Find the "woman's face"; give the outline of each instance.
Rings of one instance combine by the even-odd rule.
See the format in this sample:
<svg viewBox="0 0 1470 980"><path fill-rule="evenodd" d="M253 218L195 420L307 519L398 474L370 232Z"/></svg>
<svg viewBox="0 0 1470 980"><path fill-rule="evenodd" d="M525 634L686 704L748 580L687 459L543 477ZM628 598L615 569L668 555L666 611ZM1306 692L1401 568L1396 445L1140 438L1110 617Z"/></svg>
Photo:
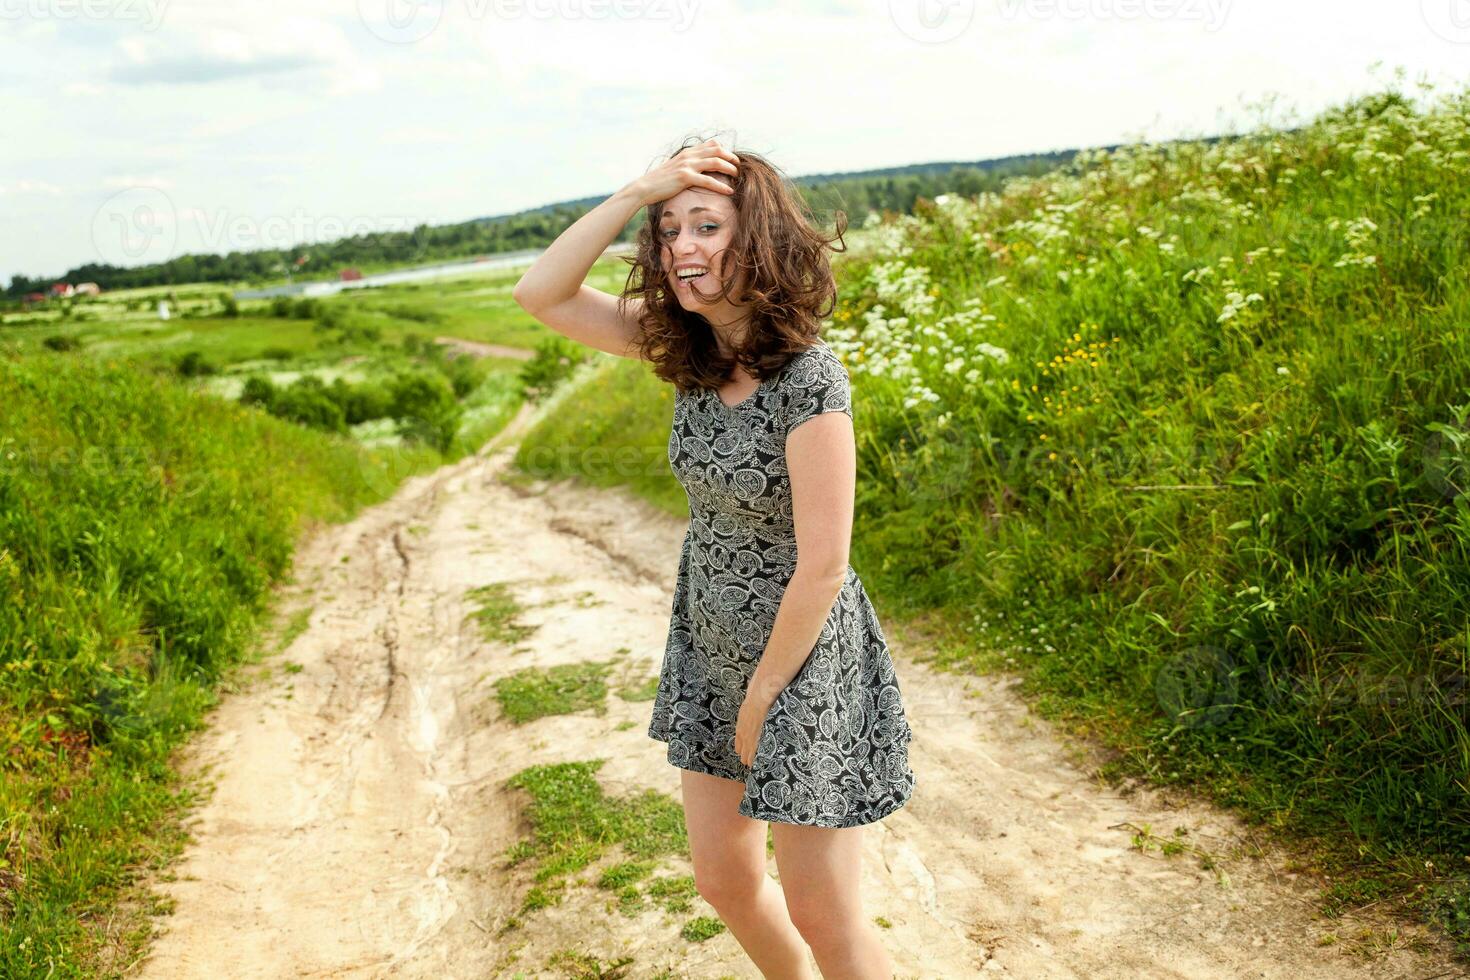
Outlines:
<svg viewBox="0 0 1470 980"><path fill-rule="evenodd" d="M685 309L702 311L714 305L724 281L720 274L723 255L733 241L734 208L727 195L701 188L687 188L665 202L657 232L669 286ZM688 273L684 278L678 274L682 271Z"/></svg>

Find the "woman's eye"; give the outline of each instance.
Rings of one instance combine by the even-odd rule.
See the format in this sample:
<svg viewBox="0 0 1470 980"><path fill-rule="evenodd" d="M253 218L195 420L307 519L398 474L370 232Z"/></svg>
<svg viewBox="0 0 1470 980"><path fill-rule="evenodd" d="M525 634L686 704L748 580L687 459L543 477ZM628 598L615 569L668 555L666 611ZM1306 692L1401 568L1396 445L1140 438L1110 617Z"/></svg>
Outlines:
<svg viewBox="0 0 1470 980"><path fill-rule="evenodd" d="M717 224L706 222L699 226L700 230L718 230L719 226ZM660 233L661 236L667 238L672 234L677 235L678 228L671 228L663 229Z"/></svg>

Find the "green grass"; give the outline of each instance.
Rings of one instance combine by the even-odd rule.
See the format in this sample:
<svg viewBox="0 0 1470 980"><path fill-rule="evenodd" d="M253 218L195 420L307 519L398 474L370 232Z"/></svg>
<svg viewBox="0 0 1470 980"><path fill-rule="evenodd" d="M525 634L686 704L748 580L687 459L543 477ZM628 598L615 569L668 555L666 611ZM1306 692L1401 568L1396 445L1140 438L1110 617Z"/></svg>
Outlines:
<svg viewBox="0 0 1470 980"><path fill-rule="evenodd" d="M506 789L525 791L529 798L525 811L531 834L507 849L507 866L528 866L534 884L523 901L520 916L557 902L568 885L569 876L588 867L614 848L631 861L650 861L669 855L688 855L688 842L681 805L663 794L650 790L625 798L606 797L594 776L606 759L528 767L505 781ZM599 881L618 880L621 887L631 884L640 876L625 866L621 871L604 872ZM515 928L519 919L507 921L506 928Z"/></svg>
<svg viewBox="0 0 1470 980"><path fill-rule="evenodd" d="M701 942L725 931L726 927L722 921L715 917L702 916L694 918L685 924L681 931L681 935L690 942Z"/></svg>
<svg viewBox="0 0 1470 980"><path fill-rule="evenodd" d="M478 625L482 637L489 641L513 645L534 633L537 627L521 623L518 617L523 608L513 594L509 583L490 583L470 590L465 598L479 604L467 617Z"/></svg>
<svg viewBox="0 0 1470 980"><path fill-rule="evenodd" d="M343 521L391 494L403 480L476 451L514 416L523 403L522 359L489 356L463 372L425 340L443 332L529 348L552 335L503 299L515 277L503 274L415 287L350 293L314 304L311 317L277 317L268 303L246 303L230 317L218 285L120 291L39 311L0 315L0 599L0 814L0 976L114 976L147 941L154 899L134 893L139 871L164 866L184 840L180 822L197 800L172 770L172 753L218 698L226 668L261 656L271 587L288 577L297 540L316 523ZM457 425L443 450L398 436L390 419L358 425L350 435L330 435L233 402L247 375L374 382L411 370L445 373L457 383ZM278 654L307 626L309 608L284 623L272 645ZM520 633L498 607L482 614L496 631ZM197 374L182 377L177 367L185 354L196 358ZM172 319L156 318L161 298L169 299ZM50 350L47 338L66 340L65 351Z"/></svg>
<svg viewBox="0 0 1470 980"><path fill-rule="evenodd" d="M625 488L670 514L688 519L687 496L670 474L666 444L673 411L673 389L657 380L644 362L607 355L592 364L585 379L567 391L521 440L513 463L522 474L545 479L574 477L591 486Z"/></svg>
<svg viewBox="0 0 1470 980"><path fill-rule="evenodd" d="M689 911L698 894L692 875L674 875L656 878L649 882L645 889L646 895L670 914L681 914Z"/></svg>
<svg viewBox="0 0 1470 980"><path fill-rule="evenodd" d="M1387 896L1385 906L1440 923L1470 951L1470 775L1465 689L1470 675L1470 309L1470 92L1429 94L1417 105L1391 86L1286 132L1263 127L1233 141L1135 146L1083 154L1072 167L972 199L949 196L870 229L870 246L838 261L839 304L824 334L853 377L859 472L852 557L885 617L913 624L937 646L934 665L959 672L1017 671L1036 710L1106 750L1105 773L1192 787L1309 847L1313 862L1351 895ZM671 395L640 362L615 361L555 409L525 443L518 462L530 472L621 485L674 514L687 513L665 462Z"/></svg>
<svg viewBox="0 0 1470 980"><path fill-rule="evenodd" d="M357 386L384 387L406 371L441 371L454 380L460 411L452 440L439 444L450 461L476 450L510 421L527 395L526 359L498 355L466 361L446 356L432 340L442 335L532 351L547 344L568 343L524 312L509 296L521 270L513 269L424 282L346 291L335 296L289 301L290 316L276 316L273 300L239 302L237 316L225 307L231 288L215 285L181 286L122 291L68 301L32 311L0 315L7 345L27 357L64 342L72 356L130 362L151 372L189 374L188 383L222 398L239 399L248 378L259 377L283 387L305 377ZM392 418L355 424L351 430L364 444L389 445L397 441ZM601 260L588 280L615 289L624 266L615 260ZM157 304L167 298L173 315L167 322L157 318Z"/></svg>
<svg viewBox="0 0 1470 980"><path fill-rule="evenodd" d="M568 714L590 709L600 716L606 714L607 674L615 665L615 661L601 662L583 662L553 666L549 669L527 668L495 681L495 691L503 715L516 724L523 724L545 716Z"/></svg>
<svg viewBox="0 0 1470 980"><path fill-rule="evenodd" d="M195 796L170 769L171 751L198 726L225 668L250 656L270 608L270 589L288 576L298 535L315 522L343 520L380 498L378 463L359 447L217 399L198 397L171 380L121 365L43 352L22 357L11 352L0 364L0 683L0 813L5 814L4 851L0 855L0 976L93 976L137 947L148 929L137 910L117 908L138 870L165 863L182 838L176 822ZM307 612L286 624L283 643L304 628Z"/></svg>
<svg viewBox="0 0 1470 980"><path fill-rule="evenodd" d="M639 684L626 686L618 688L618 696L629 702L653 701L656 697L659 680L658 675L652 675Z"/></svg>
<svg viewBox="0 0 1470 980"><path fill-rule="evenodd" d="M628 976L628 967L635 962L634 958L626 956L614 958L605 964L596 956L578 951L565 949L554 952L548 961L548 967L555 968L564 976L576 980L620 980Z"/></svg>

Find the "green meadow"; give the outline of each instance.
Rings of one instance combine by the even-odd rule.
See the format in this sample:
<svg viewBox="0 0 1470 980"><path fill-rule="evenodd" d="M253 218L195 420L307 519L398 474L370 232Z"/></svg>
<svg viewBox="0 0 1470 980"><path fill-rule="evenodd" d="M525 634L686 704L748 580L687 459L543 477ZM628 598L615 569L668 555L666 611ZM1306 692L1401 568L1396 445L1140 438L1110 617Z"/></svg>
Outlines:
<svg viewBox="0 0 1470 980"><path fill-rule="evenodd" d="M1108 750L1107 773L1195 790L1298 843L1334 884L1320 899L1329 914L1379 901L1470 944L1470 662L1470 255L1470 94L1387 90L1335 108L1291 132L1263 128L1234 140L1123 146L973 197L947 195L866 225L837 264L840 300L824 334L853 377L859 468L852 560L885 616L916 625L934 644L931 663L960 674L1013 671L1036 709ZM118 909L135 868L165 865L179 843L175 817L189 801L168 761L216 697L224 671L261 653L271 585L290 576L293 546L314 522L338 521L391 494L400 479L474 452L529 400L557 391L517 452L522 472L626 488L675 515L688 513L665 460L672 395L641 363L577 350L532 321L509 298L517 272L345 293L325 300L233 303L218 285L132 291L0 316L0 795L0 975L112 976L145 938ZM502 695L541 711L593 682L526 675ZM438 335L536 351L530 360L448 358ZM560 848L557 810L538 797L538 860ZM678 829L659 808L618 818L658 828L658 853ZM617 293L626 266L608 261L590 282Z"/></svg>
<svg viewBox="0 0 1470 980"><path fill-rule="evenodd" d="M0 976L117 976L147 937L128 885L138 867L163 866L183 841L176 820L193 797L174 775L170 754L196 729L231 667L249 663L289 639L267 636L270 587L291 577L293 548L314 523L341 521L390 495L405 477L443 465L481 448L529 400L540 400L576 367L586 352L536 323L509 299L518 272L502 272L344 293L318 300L233 302L230 289L212 285L129 290L0 313L0 811ZM523 349L528 357L453 357L432 339L441 335ZM615 291L622 281L619 263L607 260L594 270L593 281Z"/></svg>

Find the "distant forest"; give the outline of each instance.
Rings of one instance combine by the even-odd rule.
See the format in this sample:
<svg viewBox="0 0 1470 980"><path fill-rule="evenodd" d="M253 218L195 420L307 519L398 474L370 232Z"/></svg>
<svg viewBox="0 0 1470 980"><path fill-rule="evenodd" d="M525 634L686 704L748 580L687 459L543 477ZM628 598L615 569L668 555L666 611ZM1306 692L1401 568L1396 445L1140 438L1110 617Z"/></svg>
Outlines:
<svg viewBox="0 0 1470 980"><path fill-rule="evenodd" d="M188 254L165 262L132 267L90 263L68 270L64 275L38 278L15 274L5 294L15 299L32 292L44 292L54 282L95 282L105 290L202 282L261 282L291 276L297 280L335 279L341 269L349 266L423 263L548 246L561 232L605 198L591 197L509 214L438 226L421 225L412 230L362 234L325 243L221 254ZM845 210L850 225L858 225L870 211L911 212L917 200L949 193L971 196L998 189L1011 176L1044 174L1072 160L1076 149L968 163L933 163L852 173L810 175L793 179L815 212L830 222L831 211ZM644 218L641 212L626 228L618 240L631 241Z"/></svg>

